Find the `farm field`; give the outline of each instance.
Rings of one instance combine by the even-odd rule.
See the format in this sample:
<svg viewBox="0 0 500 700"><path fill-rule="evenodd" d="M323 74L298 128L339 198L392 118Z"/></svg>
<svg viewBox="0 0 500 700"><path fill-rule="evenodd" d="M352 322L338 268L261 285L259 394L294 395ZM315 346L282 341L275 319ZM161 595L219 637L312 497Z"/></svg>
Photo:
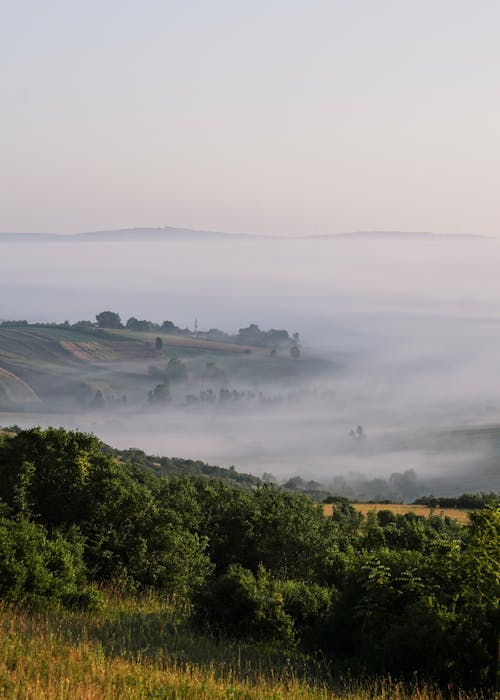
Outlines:
<svg viewBox="0 0 500 700"><path fill-rule="evenodd" d="M457 521L460 523L465 524L469 522L468 511L460 509L450 508L431 508L423 505L403 504L369 503L352 503L353 507L364 516L373 511L379 511L388 510L396 514L402 514L413 513L416 515L427 517L430 515L438 515L441 517L448 517ZM324 511L326 515L332 515L334 504L324 504Z"/></svg>
<svg viewBox="0 0 500 700"><path fill-rule="evenodd" d="M24 411L25 405L39 399L51 399L52 407L57 406L57 399L70 400L78 393L76 385L84 386L104 378L109 385L107 394L132 391L138 386L144 396L152 383L147 378L151 367L157 367L160 375L171 358L189 362L189 370L201 374L209 361L239 377L264 373L273 377L309 369L309 362L301 363L299 367L290 360L289 353L280 350L273 358L269 357L269 349L228 342L222 342L162 333L90 328L28 326L24 327L0 327L0 406L5 393L4 404L11 406L16 403ZM160 349L155 347L158 336L162 339Z"/></svg>
<svg viewBox="0 0 500 700"><path fill-rule="evenodd" d="M235 344L166 334L161 334L161 349L155 348L158 332L135 332L123 329L114 331L105 329L26 326L28 327L0 327L0 408L48 410L89 408L96 391L100 391L109 406L125 394L131 404L143 404L150 389L160 382L170 358L189 362L186 371L190 377L202 375L208 363L229 370L237 376L243 373L266 370L268 363L276 373L275 365L285 364L288 369L290 358L280 357L271 361L268 350ZM150 373L156 368L157 377L155 382Z"/></svg>
<svg viewBox="0 0 500 700"><path fill-rule="evenodd" d="M164 347L165 346L206 350L215 350L238 354L252 352L269 355L269 351L263 348L238 344L229 342L217 341L172 334L165 334L154 332L150 332L123 330L107 330L108 335L111 337L115 336L119 337L125 334L128 338L152 344L159 334L162 339Z"/></svg>

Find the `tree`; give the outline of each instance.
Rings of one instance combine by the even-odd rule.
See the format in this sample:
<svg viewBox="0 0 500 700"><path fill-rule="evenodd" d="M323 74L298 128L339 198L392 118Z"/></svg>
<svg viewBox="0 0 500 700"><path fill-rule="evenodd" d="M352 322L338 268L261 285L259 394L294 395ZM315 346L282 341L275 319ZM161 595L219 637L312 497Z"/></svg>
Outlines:
<svg viewBox="0 0 500 700"><path fill-rule="evenodd" d="M148 401L151 403L164 403L170 400L170 392L168 384L162 383L155 386L154 389L148 392Z"/></svg>
<svg viewBox="0 0 500 700"><path fill-rule="evenodd" d="M100 328L119 329L123 328L123 326L119 314L111 311L104 311L96 315L97 326Z"/></svg>
<svg viewBox="0 0 500 700"><path fill-rule="evenodd" d="M99 388L95 393L93 400L92 398L91 407L94 409L100 409L104 408L105 404L104 397L102 392Z"/></svg>
<svg viewBox="0 0 500 700"><path fill-rule="evenodd" d="M154 325L151 321L145 320L139 320L134 317L132 317L127 320L126 324L126 328L130 330L141 331L146 332L150 332L154 329Z"/></svg>
<svg viewBox="0 0 500 700"><path fill-rule="evenodd" d="M204 581L213 568L205 552L207 540L186 527L173 507L174 499L163 504L158 497L161 492L153 488L136 469L113 459L93 435L51 428L45 431L35 428L4 439L0 444L0 597L8 590L20 597L31 591L45 598L52 596L56 585L64 585L62 593L76 595L75 587L82 560L90 577L96 581L119 581L123 584L153 586L169 593L187 595ZM4 521L2 508L13 520Z"/></svg>
<svg viewBox="0 0 500 700"><path fill-rule="evenodd" d="M165 380L170 381L180 381L184 380L187 376L187 367L180 359L175 357L171 357L169 361L164 374Z"/></svg>
<svg viewBox="0 0 500 700"><path fill-rule="evenodd" d="M246 328L241 328L239 329L237 338L238 342L249 344L258 344L262 337L263 333L260 329L257 324L252 323Z"/></svg>
<svg viewBox="0 0 500 700"><path fill-rule="evenodd" d="M173 333L177 331L178 329L172 321L168 320L165 321L164 320L161 327L161 331L167 333Z"/></svg>

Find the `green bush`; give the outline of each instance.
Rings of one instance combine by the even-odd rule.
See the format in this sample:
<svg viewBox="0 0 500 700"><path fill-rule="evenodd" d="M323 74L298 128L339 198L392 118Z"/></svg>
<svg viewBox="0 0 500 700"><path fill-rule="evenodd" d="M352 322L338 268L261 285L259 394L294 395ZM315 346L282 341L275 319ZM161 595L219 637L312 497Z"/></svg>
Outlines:
<svg viewBox="0 0 500 700"><path fill-rule="evenodd" d="M336 593L335 589L323 587L313 583L289 580L282 583L281 589L284 600L284 609L293 621L298 638L302 645L309 648L313 648L319 644L324 634L324 627L328 619Z"/></svg>
<svg viewBox="0 0 500 700"><path fill-rule="evenodd" d="M285 609L281 583L270 578L269 574L260 566L256 574L238 565L231 565L226 573L215 579L201 593L196 599L195 618L197 622L217 633L225 634L238 639L249 639L254 641L268 643L277 642L286 647L294 646L296 642L296 634L292 618Z"/></svg>
<svg viewBox="0 0 500 700"><path fill-rule="evenodd" d="M14 520L3 517L0 521L0 597L13 602L25 602L31 605L42 606L48 603L59 602L65 605L76 596L80 596L80 608L97 607L98 593L86 585L82 555L83 546L81 540L73 533L71 542L56 532L53 538L49 538L44 527L21 519Z"/></svg>

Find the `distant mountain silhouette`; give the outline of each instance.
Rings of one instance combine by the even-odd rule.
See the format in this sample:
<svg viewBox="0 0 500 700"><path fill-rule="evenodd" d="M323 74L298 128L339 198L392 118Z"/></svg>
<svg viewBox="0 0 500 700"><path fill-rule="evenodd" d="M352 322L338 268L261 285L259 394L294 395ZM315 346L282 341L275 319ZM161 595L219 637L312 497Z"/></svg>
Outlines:
<svg viewBox="0 0 500 700"><path fill-rule="evenodd" d="M59 241L72 242L91 241L95 242L104 241L108 242L119 241L161 241L176 240L231 239L260 239L275 238L271 236L265 236L259 235L198 230L184 228L166 227L153 228L148 227L84 232L76 234L24 233L0 232L0 242L55 242Z"/></svg>
<svg viewBox="0 0 500 700"><path fill-rule="evenodd" d="M227 233L215 231L195 230L191 229L170 227L150 228L136 228L87 232L76 234L76 238L80 240L105 240L109 241L116 240L153 240L157 241L174 239L181 240L191 239L216 238L220 239L229 238L264 238L264 236L255 236L251 234Z"/></svg>
<svg viewBox="0 0 500 700"><path fill-rule="evenodd" d="M384 239L413 240L458 239L486 239L491 237L472 234L438 234L430 232L374 231L360 231L335 234L317 234L294 236L278 236L210 231L171 227L140 227L132 228L86 232L74 234L32 233L24 233L0 232L0 243L13 242L77 242L90 241L94 242L147 241L194 240L200 241L209 239L224 240L268 240L341 239L363 239L367 240Z"/></svg>
<svg viewBox="0 0 500 700"><path fill-rule="evenodd" d="M373 239L385 239L389 238L396 239L449 239L484 238L489 237L477 234L456 234L452 233L446 234L441 234L429 232L415 232L393 231L376 231L360 231L335 234L314 235L313 238L350 238Z"/></svg>

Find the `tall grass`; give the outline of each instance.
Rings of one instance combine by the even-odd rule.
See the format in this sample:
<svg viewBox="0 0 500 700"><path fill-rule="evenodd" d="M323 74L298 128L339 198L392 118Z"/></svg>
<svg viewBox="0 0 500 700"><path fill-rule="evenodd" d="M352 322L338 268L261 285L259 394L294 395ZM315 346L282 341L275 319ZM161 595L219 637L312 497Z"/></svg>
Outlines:
<svg viewBox="0 0 500 700"><path fill-rule="evenodd" d="M104 610L94 614L74 613L58 610L35 612L4 605L0 609L0 697L15 700L129 700L143 698L154 700L274 700L283 699L326 700L371 698L375 700L445 700L440 690L427 686L410 689L388 679L361 684L351 679L332 678L320 664L297 657L292 658L277 651L236 644L196 634L185 624L179 609L152 595L135 599L108 592ZM480 696L463 693L452 696L461 700L474 700Z"/></svg>

